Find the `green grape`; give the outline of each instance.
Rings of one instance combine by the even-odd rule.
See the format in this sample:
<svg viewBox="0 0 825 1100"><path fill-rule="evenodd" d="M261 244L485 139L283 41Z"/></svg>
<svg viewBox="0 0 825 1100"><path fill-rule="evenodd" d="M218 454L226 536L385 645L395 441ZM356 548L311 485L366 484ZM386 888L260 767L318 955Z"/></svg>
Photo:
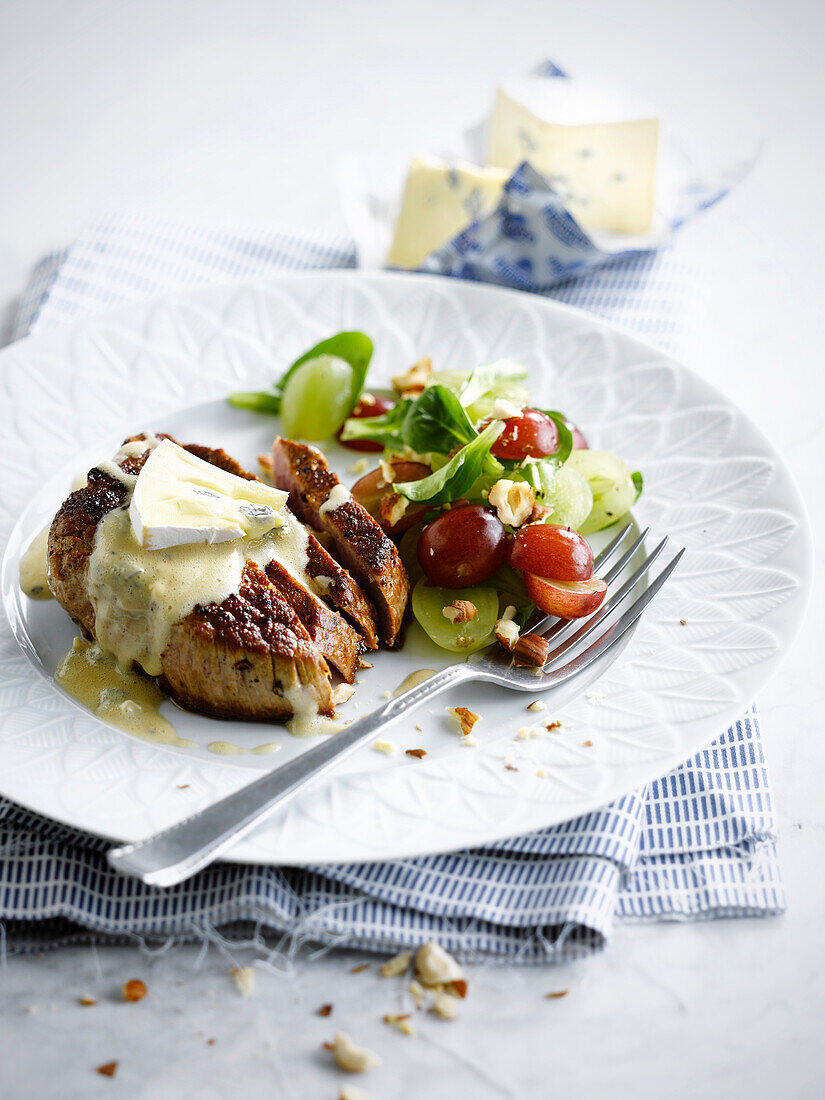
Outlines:
<svg viewBox="0 0 825 1100"><path fill-rule="evenodd" d="M586 478L593 495L592 509L584 522L578 529L583 534L594 532L611 525L628 512L636 499L636 488L629 470L621 458L609 452L589 450L575 450L564 468L571 467Z"/></svg>
<svg viewBox="0 0 825 1100"><path fill-rule="evenodd" d="M353 369L344 359L330 355L321 355L302 364L287 380L281 402L282 429L286 436L302 438L311 441L323 440L333 435L344 421L350 409L352 395Z"/></svg>
<svg viewBox="0 0 825 1100"><path fill-rule="evenodd" d="M482 586L446 589L430 585L425 577L421 577L413 590L412 605L414 616L431 639L442 648L458 654L468 654L482 648L493 640L493 632L499 609L498 593L492 588ZM442 614L444 607L456 600L470 601L477 609L477 614L471 621L463 623L453 623Z"/></svg>
<svg viewBox="0 0 825 1100"><path fill-rule="evenodd" d="M581 526L587 519L593 506L593 494L586 478L577 470L571 467L571 459L557 471L553 491L542 502L554 508L548 522L562 526L568 526L576 530L581 530ZM579 452L573 452L571 457Z"/></svg>

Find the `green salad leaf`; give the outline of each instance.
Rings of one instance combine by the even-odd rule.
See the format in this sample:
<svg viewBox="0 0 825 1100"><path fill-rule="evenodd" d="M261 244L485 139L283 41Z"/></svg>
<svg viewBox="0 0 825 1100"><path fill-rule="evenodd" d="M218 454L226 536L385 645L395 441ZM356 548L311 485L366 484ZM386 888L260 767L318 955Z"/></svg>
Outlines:
<svg viewBox="0 0 825 1100"><path fill-rule="evenodd" d="M427 477L417 481L394 483L394 489L413 502L424 504L444 504L464 496L485 471L494 477L503 472L503 467L490 454L490 448L504 429L503 421L493 421L475 438L462 447L447 463Z"/></svg>
<svg viewBox="0 0 825 1100"><path fill-rule="evenodd" d="M280 410L282 396L287 381L304 363L324 355L335 356L347 362L353 370L349 403L350 410L355 406L362 391L373 350L373 342L367 335L359 331L342 331L318 343L294 361L277 382L267 390L251 392L237 392L230 395L228 400L231 405L256 411L277 414Z"/></svg>
<svg viewBox="0 0 825 1100"><path fill-rule="evenodd" d="M415 403L415 399L401 399L385 413L372 417L347 419L344 423L341 434L342 441L358 440L363 439L379 443L385 447L400 449L403 445L402 429L407 414Z"/></svg>
<svg viewBox="0 0 825 1100"><path fill-rule="evenodd" d="M481 398L488 394L495 395L495 391L505 383L519 382L527 377L527 369L521 364L509 359L501 359L492 363L481 366L475 369L460 390L460 403L466 408L474 404Z"/></svg>
<svg viewBox="0 0 825 1100"><path fill-rule="evenodd" d="M420 455L433 452L448 454L457 447L462 447L478 435L459 399L452 391L441 385L436 385L425 389L413 403L405 415L402 433L404 442Z"/></svg>

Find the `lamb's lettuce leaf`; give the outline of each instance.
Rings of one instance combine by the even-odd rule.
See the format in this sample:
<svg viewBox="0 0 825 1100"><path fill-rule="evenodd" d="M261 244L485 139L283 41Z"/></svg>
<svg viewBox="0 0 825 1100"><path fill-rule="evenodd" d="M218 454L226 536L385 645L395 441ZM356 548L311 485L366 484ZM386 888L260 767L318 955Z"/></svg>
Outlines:
<svg viewBox="0 0 825 1100"><path fill-rule="evenodd" d="M437 505L447 503L465 496L481 475L486 473L495 478L504 472L503 467L489 452L492 445L504 429L503 421L493 421L478 435L459 450L447 463L427 477L417 481L394 483L394 489L408 499L416 503Z"/></svg>

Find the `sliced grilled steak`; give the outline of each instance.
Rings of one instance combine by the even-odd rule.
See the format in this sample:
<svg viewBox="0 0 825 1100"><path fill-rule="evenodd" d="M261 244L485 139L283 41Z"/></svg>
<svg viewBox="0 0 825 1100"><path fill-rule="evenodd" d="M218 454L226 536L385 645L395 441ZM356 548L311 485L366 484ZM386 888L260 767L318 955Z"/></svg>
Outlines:
<svg viewBox="0 0 825 1100"><path fill-rule="evenodd" d="M303 684L321 714L333 713L329 672L325 659L281 591L255 564L246 564L241 590L219 603L197 608L174 626L162 658L162 682L180 704L215 716L267 719L289 717ZM89 472L86 486L71 494L54 518L48 539L49 583L55 597L89 638L95 635L95 612L87 591L88 566L99 521L109 512L126 504L129 489L111 473L95 468ZM354 631L323 604L323 614L316 608L316 625L324 623L324 645L340 659L342 674L351 678L360 646ZM251 480L251 476L223 451L191 446L186 448L210 463ZM148 452L121 461L122 470L137 475ZM302 587L295 580L291 590Z"/></svg>
<svg viewBox="0 0 825 1100"><path fill-rule="evenodd" d="M374 650L378 648L378 637L375 610L361 587L346 570L342 567L310 531L307 546L308 561L306 567L306 574L318 583L317 594L322 596L341 612L361 633L367 648ZM259 462L269 477L273 480L273 460L271 455L259 455Z"/></svg>
<svg viewBox="0 0 825 1100"><path fill-rule="evenodd" d="M409 600L410 587L406 572L395 546L365 509L350 497L342 487L329 499L340 483L336 475L330 470L324 457L317 449L278 437L273 444L272 469L274 484L290 493L289 502L292 511L317 530L326 532L331 536L336 557L366 590L378 613L382 639L389 647L398 643Z"/></svg>
<svg viewBox="0 0 825 1100"><path fill-rule="evenodd" d="M265 570L267 578L295 613L320 653L337 668L343 678L349 683L353 683L363 645L360 636L342 617L332 610L291 574L279 563L274 561L267 564Z"/></svg>
<svg viewBox="0 0 825 1100"><path fill-rule="evenodd" d="M240 590L217 605L198 607L174 626L163 654L162 685L181 706L218 717L254 719L289 718L299 700L301 705L316 703L318 713L331 715L334 711L327 665L297 616L257 564L247 562Z"/></svg>

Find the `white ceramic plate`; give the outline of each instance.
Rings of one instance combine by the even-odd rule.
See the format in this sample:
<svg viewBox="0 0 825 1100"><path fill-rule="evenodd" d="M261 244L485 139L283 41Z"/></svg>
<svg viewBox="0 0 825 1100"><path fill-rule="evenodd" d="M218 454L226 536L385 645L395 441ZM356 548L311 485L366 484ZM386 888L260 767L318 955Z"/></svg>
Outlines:
<svg viewBox="0 0 825 1100"><path fill-rule="evenodd" d="M573 818L669 770L719 734L740 715L776 665L801 619L813 561L803 504L782 462L759 431L716 390L662 353L575 310L515 292L417 276L319 273L206 290L128 307L17 344L0 353L0 458L3 626L0 641L0 793L59 822L111 838L135 840L177 821L308 746L279 728L215 721L168 708L180 735L198 741L195 751L149 745L95 719L58 689L51 677L75 630L57 603L28 601L17 588L19 555L64 499L74 476L113 452L124 436L147 428L226 449L249 467L272 442L276 421L228 407L221 398L231 390L268 384L296 354L336 329L361 328L374 336L376 352L370 378L376 386L424 353L440 368L468 368L506 355L526 363L536 404L563 409L582 426L592 445L616 451L646 476L637 518L689 549L680 568L649 609L629 647L599 680L596 699L579 683L564 697L548 697L544 718L560 718L562 730L541 740L514 740L528 718L525 698L487 685L457 688L388 733L401 749L425 747L427 758L385 757L366 747L234 848L233 860L297 864L396 858L487 843ZM363 714L414 669L443 667L445 659L414 626L402 652L379 654L342 716ZM466 703L482 714L477 748L463 747L444 709ZM274 756L215 757L205 746L220 739L248 747L276 738L284 747ZM333 449L332 462L343 471L359 456Z"/></svg>

